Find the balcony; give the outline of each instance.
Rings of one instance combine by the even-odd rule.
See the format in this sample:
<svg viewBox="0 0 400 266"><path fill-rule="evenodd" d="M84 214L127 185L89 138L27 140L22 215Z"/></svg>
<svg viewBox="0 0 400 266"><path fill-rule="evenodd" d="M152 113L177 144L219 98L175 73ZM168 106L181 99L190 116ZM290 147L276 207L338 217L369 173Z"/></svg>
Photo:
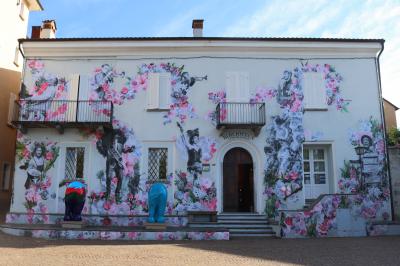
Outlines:
<svg viewBox="0 0 400 266"><path fill-rule="evenodd" d="M258 135L260 130L266 123L265 103L219 103L216 108L217 124L217 129L250 129L254 131L255 135Z"/></svg>
<svg viewBox="0 0 400 266"><path fill-rule="evenodd" d="M26 132L27 128L40 128L53 127L57 129L62 133L65 128L95 128L99 126L112 127L113 106L112 102L104 101L82 101L60 100L17 100L12 109L11 122L14 126Z"/></svg>

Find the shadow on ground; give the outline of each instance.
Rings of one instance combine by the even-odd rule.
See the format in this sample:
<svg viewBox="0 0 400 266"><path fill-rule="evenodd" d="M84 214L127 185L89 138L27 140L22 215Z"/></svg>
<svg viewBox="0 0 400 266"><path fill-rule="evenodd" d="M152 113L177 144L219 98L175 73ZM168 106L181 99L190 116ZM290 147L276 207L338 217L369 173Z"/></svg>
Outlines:
<svg viewBox="0 0 400 266"><path fill-rule="evenodd" d="M343 238L307 239L289 239L259 238L255 239L247 238L234 239L229 241L124 241L58 240L45 240L26 237L21 237L11 236L0 232L0 249L7 250L8 248L21 249L21 250L54 247L60 247L67 248L75 246L99 246L99 251L106 246L110 248L127 249L135 249L135 247L148 248L153 249L158 246L161 249L165 247L177 249L181 252L186 249L203 251L207 254L216 254L220 253L242 257L252 258L261 261L271 261L304 265L396 265L399 263L400 237Z"/></svg>

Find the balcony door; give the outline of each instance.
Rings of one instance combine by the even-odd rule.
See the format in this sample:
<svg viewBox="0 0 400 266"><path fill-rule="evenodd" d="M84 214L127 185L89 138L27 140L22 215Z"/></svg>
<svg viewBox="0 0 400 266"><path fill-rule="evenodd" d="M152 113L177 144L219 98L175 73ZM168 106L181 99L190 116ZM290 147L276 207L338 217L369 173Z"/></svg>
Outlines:
<svg viewBox="0 0 400 266"><path fill-rule="evenodd" d="M226 72L226 99L227 103L248 103L250 98L249 81L249 74L246 72ZM240 105L231 104L226 106L226 114L227 112L226 120L223 122L236 124L237 123L243 123L242 116L245 111L240 109Z"/></svg>
<svg viewBox="0 0 400 266"><path fill-rule="evenodd" d="M223 162L223 212L253 212L254 210L253 167L253 162L250 153L242 148L233 148L226 153Z"/></svg>

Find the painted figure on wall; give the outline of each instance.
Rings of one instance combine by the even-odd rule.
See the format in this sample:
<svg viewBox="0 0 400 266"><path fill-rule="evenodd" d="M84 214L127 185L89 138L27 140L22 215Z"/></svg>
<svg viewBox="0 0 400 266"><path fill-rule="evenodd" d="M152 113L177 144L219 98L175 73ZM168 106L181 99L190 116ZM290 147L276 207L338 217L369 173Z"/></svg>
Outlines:
<svg viewBox="0 0 400 266"><path fill-rule="evenodd" d="M104 64L102 65L101 66L101 71L97 72L94 77L94 84L98 85L97 86L95 90L100 100L106 100L105 98L106 94L105 91L109 89L108 87L111 82L112 84L115 74L112 67L108 64Z"/></svg>
<svg viewBox="0 0 400 266"><path fill-rule="evenodd" d="M33 152L32 157L29 161L27 168L27 178L25 184L25 188L28 189L31 185L31 183L34 183L43 178L44 168L44 162L45 164L44 158L45 148L39 145L36 145Z"/></svg>
<svg viewBox="0 0 400 266"><path fill-rule="evenodd" d="M292 76L292 72L288 71L284 71L283 76L280 81L278 88L278 95L277 99L278 103L283 104L285 103L283 102L289 101L291 96L291 85L292 79L291 81Z"/></svg>
<svg viewBox="0 0 400 266"><path fill-rule="evenodd" d="M109 198L111 190L111 181L113 177L113 172L117 180L117 183L115 191L115 198L119 200L121 190L123 170L124 170L123 153L128 153L133 151L135 147L123 147L126 141L125 137L121 130L115 129L105 129L102 137L96 144L98 150L106 159L106 192L105 197Z"/></svg>
<svg viewBox="0 0 400 266"><path fill-rule="evenodd" d="M198 128L191 130L187 130L186 133L187 137L188 135L188 140L185 136L184 130L183 129L181 125L177 122L177 124L181 132L181 140L184 145L185 145L187 152L188 157L187 164L187 170L193 175L195 179L197 178L200 173L201 176L202 172L202 164L201 160L202 156L202 150L199 141L200 140L199 135L199 130Z"/></svg>

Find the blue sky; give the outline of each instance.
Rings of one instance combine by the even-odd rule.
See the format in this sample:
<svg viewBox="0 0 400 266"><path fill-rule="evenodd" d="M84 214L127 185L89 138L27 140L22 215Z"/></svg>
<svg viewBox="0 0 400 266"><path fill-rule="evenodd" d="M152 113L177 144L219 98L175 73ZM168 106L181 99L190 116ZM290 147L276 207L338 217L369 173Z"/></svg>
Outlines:
<svg viewBox="0 0 400 266"><path fill-rule="evenodd" d="M58 27L57 37L76 37L171 36L192 36L191 21L195 18L201 18L205 20L204 29L204 36L230 36L239 37L243 36L270 37L328 37L351 38L382 38L386 40L381 69L383 85L383 96L400 108L400 0L263 0L160 0L156 1L118 0L41 0L44 12L31 12L29 25L40 25L43 19L55 19ZM398 121L400 127L400 117Z"/></svg>

